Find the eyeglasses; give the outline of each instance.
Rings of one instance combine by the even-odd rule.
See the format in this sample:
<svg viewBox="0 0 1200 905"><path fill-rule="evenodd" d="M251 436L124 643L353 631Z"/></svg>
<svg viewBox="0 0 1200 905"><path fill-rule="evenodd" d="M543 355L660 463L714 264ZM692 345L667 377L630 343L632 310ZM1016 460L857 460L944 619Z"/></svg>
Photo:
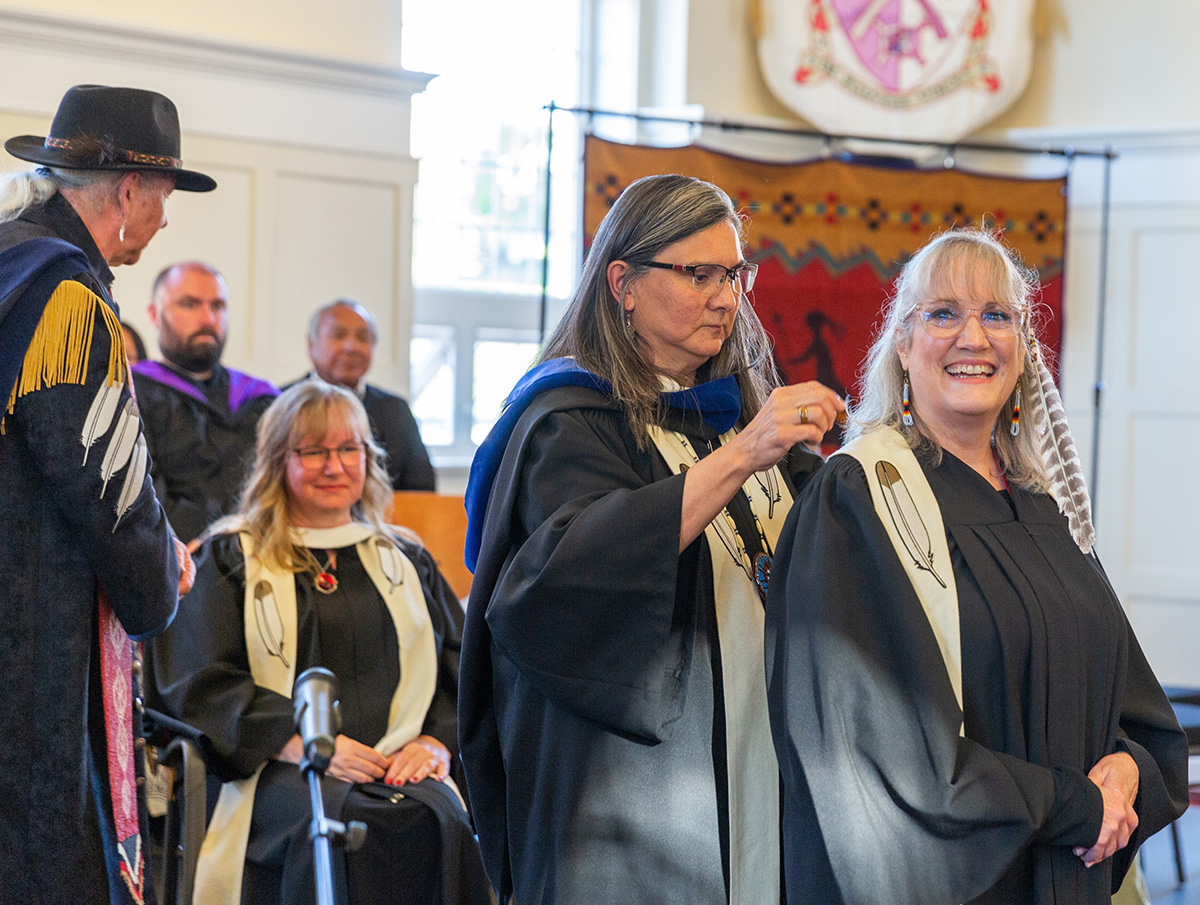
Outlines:
<svg viewBox="0 0 1200 905"><path fill-rule="evenodd" d="M694 288L698 291L715 295L725 286L726 282L730 280L736 294L745 294L752 290L758 268L756 263L744 262L731 268L718 264L706 264L682 265L651 261L646 263L646 267L672 270L690 275Z"/></svg>
<svg viewBox="0 0 1200 905"><path fill-rule="evenodd" d="M336 454L341 465L345 468L349 468L361 465L366 447L362 444L344 444L335 448L319 446L292 449L303 467L310 470L323 469L329 461L331 455Z"/></svg>
<svg viewBox="0 0 1200 905"><path fill-rule="evenodd" d="M918 308L917 312L926 333L936 339L955 339L964 329L971 315L977 316L981 327L987 334L997 337L1004 337L1016 335L1020 320L1013 313L995 304L986 305L981 308L965 308L951 302L936 302Z"/></svg>

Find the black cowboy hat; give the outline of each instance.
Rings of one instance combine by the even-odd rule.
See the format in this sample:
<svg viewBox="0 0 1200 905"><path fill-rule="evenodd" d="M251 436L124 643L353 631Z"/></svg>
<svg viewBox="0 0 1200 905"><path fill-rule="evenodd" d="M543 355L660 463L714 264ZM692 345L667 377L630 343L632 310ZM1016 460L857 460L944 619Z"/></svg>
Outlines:
<svg viewBox="0 0 1200 905"><path fill-rule="evenodd" d="M179 119L172 100L156 92L132 88L83 85L70 88L60 103L48 136L18 136L5 141L5 149L17 158L53 167L85 170L144 171L170 173L176 177L176 188L183 191L206 192L216 188L216 182L209 176L182 168Z"/></svg>

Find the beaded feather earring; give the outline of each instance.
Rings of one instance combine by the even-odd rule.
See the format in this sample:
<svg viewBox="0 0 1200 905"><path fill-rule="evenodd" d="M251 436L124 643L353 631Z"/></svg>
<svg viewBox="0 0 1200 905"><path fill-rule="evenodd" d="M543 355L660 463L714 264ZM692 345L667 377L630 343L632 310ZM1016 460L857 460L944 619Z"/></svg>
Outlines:
<svg viewBox="0 0 1200 905"><path fill-rule="evenodd" d="M902 397L902 421L905 426L912 426L914 422L911 410L910 401L910 386L908 373L905 369L903 378Z"/></svg>

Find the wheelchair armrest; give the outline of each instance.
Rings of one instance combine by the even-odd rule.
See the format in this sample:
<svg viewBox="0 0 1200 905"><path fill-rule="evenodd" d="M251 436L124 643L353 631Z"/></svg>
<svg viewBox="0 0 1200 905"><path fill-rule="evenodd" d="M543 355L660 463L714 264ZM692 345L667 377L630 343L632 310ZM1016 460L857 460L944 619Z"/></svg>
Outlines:
<svg viewBox="0 0 1200 905"><path fill-rule="evenodd" d="M145 712L146 721L154 727L147 732L158 747L157 758L159 764L174 770L175 776L163 832L163 854L157 878L158 890L163 902L178 905L191 905L198 857L206 830L206 766L200 743L202 734L193 727L148 707Z"/></svg>
<svg viewBox="0 0 1200 905"><path fill-rule="evenodd" d="M143 709L142 719L143 733L151 744L161 747L166 747L170 740L176 737L185 737L199 744L203 736L202 732L189 724L153 707L147 706Z"/></svg>

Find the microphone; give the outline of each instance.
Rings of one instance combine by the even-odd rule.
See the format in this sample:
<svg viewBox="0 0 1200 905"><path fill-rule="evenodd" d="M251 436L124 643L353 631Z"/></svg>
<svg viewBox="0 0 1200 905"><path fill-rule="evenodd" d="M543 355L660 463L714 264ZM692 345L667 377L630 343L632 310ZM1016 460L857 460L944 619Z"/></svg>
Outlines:
<svg viewBox="0 0 1200 905"><path fill-rule="evenodd" d="M334 753L336 737L341 727L339 704L340 686L336 676L329 670L319 667L311 667L303 672L296 680L293 692L294 720L297 731L301 737L304 753L304 761L301 765L302 770L310 765L323 774L327 768Z"/></svg>

